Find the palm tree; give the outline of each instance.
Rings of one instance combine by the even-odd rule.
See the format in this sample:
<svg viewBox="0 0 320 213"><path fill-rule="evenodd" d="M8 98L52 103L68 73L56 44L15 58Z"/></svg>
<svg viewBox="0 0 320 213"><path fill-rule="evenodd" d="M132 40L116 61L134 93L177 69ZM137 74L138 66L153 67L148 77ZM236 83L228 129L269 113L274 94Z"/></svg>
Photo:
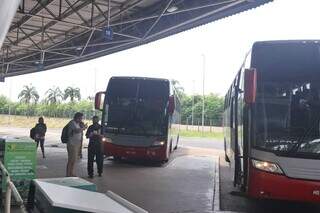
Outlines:
<svg viewBox="0 0 320 213"><path fill-rule="evenodd" d="M79 88L67 87L64 92L64 100L68 100L66 99L70 98L70 101L73 102L75 101L75 99L79 100L80 102L81 98L80 90Z"/></svg>
<svg viewBox="0 0 320 213"><path fill-rule="evenodd" d="M60 103L60 100L63 99L63 94L59 87L54 87L50 89L45 93L47 96L45 102L51 104L55 104Z"/></svg>
<svg viewBox="0 0 320 213"><path fill-rule="evenodd" d="M24 103L29 104L33 101L36 104L39 99L39 95L35 87L31 85L29 86L25 85L24 87L23 85L23 90L19 93L18 97L20 100L20 102Z"/></svg>
<svg viewBox="0 0 320 213"><path fill-rule="evenodd" d="M184 88L183 88L178 80L173 79L172 78L171 83L175 89L176 93L177 91L178 96L182 97L184 94Z"/></svg>

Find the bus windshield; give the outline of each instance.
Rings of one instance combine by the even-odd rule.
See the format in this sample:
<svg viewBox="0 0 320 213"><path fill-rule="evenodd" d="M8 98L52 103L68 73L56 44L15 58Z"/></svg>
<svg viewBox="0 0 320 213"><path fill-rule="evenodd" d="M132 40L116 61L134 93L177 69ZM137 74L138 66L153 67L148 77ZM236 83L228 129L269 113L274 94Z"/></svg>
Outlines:
<svg viewBox="0 0 320 213"><path fill-rule="evenodd" d="M270 151L280 155L313 158L320 158L320 128L319 124L320 120L320 75L319 50L310 49L314 54L306 54L309 52L304 50L305 55L292 60L288 63L274 63L274 68L266 56L264 61L266 66L260 65L258 76L258 84L257 99L254 110L255 110L255 147ZM284 59L284 62L290 57L295 56L292 53L280 52L281 56L274 56L274 52L272 57L280 59ZM299 50L290 50L296 52Z"/></svg>
<svg viewBox="0 0 320 213"><path fill-rule="evenodd" d="M120 134L145 135L162 135L166 134L166 123L167 115L166 110L168 102L169 92L169 82L165 81L134 79L112 79L109 83L107 93L107 108L104 123L106 127L106 131L111 133Z"/></svg>

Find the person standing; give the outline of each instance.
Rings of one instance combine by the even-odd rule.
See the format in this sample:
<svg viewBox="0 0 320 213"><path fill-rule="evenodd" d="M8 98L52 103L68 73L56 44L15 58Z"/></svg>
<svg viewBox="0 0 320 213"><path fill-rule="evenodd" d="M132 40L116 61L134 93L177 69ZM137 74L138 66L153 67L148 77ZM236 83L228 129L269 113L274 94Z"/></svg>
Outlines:
<svg viewBox="0 0 320 213"><path fill-rule="evenodd" d="M87 127L86 123L83 127L80 127L80 123L82 122L83 118L83 114L79 112L76 112L74 116L73 120L70 121L68 125L68 140L67 145L68 159L66 175L67 177L71 177L75 176L74 170L75 164L78 158L79 153L81 144L81 139L83 132Z"/></svg>
<svg viewBox="0 0 320 213"><path fill-rule="evenodd" d="M89 138L88 153L88 158L87 169L89 178L93 178L94 172L93 166L94 162L94 158L96 158L96 162L98 171L99 178L100 177L102 176L103 168L103 157L101 145L101 136L100 132L101 130L101 126L99 123L99 117L97 116L93 116L92 120L93 124L89 126L89 127L86 133L86 137Z"/></svg>
<svg viewBox="0 0 320 213"><path fill-rule="evenodd" d="M36 144L37 142L37 148L38 148L40 142L41 151L42 151L43 158L45 158L44 146L45 136L47 129L47 127L45 123L44 124L44 119L43 117L39 117L38 122L35 126L35 139L34 137Z"/></svg>

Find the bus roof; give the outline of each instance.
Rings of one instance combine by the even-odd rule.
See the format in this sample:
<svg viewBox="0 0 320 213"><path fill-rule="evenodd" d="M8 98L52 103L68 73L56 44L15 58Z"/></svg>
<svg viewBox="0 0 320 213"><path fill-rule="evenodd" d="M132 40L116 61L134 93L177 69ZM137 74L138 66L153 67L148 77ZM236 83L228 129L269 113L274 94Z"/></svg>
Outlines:
<svg viewBox="0 0 320 213"><path fill-rule="evenodd" d="M252 48L251 61L251 67L255 68L261 73L265 73L264 76L272 77L276 73L279 79L282 74L284 78L289 74L299 74L303 76L305 72L316 72L320 66L320 40L293 40L291 41L268 41L258 42L254 43Z"/></svg>
<svg viewBox="0 0 320 213"><path fill-rule="evenodd" d="M135 80L141 80L156 81L166 81L170 82L169 81L168 79L160 78L154 78L146 77L130 76L113 76L109 79L112 80L120 79Z"/></svg>
<svg viewBox="0 0 320 213"><path fill-rule="evenodd" d="M272 40L268 41L258 41L253 44L253 48L261 46L265 46L282 45L289 45L287 46L294 45L312 44L318 45L320 44L320 40Z"/></svg>

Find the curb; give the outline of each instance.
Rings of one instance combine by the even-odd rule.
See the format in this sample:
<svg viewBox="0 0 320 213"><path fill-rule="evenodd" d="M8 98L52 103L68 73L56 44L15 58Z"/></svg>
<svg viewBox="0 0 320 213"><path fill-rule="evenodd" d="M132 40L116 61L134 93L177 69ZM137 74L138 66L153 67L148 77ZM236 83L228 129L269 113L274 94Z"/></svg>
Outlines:
<svg viewBox="0 0 320 213"><path fill-rule="evenodd" d="M220 158L219 156L217 157L216 158L215 172L214 179L214 191L213 208L213 213L240 213L242 212L228 211L221 211L220 200Z"/></svg>
<svg viewBox="0 0 320 213"><path fill-rule="evenodd" d="M213 208L213 212L219 212L221 210L220 207L220 159L218 156L216 159L215 169L214 184L214 191Z"/></svg>

